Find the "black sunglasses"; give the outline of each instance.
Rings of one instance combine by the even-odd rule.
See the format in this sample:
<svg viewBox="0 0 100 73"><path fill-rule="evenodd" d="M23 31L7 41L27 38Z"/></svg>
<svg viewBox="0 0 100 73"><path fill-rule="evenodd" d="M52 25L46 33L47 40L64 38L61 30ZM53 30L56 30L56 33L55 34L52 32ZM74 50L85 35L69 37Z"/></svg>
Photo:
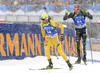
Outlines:
<svg viewBox="0 0 100 73"><path fill-rule="evenodd" d="M47 17L44 19L41 18L41 20L45 20Z"/></svg>
<svg viewBox="0 0 100 73"><path fill-rule="evenodd" d="M40 20L44 20L46 19L42 19Z"/></svg>

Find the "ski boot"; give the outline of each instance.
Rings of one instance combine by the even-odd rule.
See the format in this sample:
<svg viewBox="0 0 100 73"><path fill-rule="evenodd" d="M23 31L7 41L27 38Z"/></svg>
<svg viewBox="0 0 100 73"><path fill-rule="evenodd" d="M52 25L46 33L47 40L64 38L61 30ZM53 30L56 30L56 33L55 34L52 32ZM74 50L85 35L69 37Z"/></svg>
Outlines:
<svg viewBox="0 0 100 73"><path fill-rule="evenodd" d="M50 58L49 60L48 58L49 64L45 69L53 69L53 64Z"/></svg>
<svg viewBox="0 0 100 73"><path fill-rule="evenodd" d="M87 61L86 56L85 54L83 57L84 64L85 62L85 65Z"/></svg>
<svg viewBox="0 0 100 73"><path fill-rule="evenodd" d="M78 57L77 62L76 60L75 64L80 64L81 62L81 57Z"/></svg>
<svg viewBox="0 0 100 73"><path fill-rule="evenodd" d="M73 68L72 64L68 61L70 60L66 61L70 70L74 69Z"/></svg>

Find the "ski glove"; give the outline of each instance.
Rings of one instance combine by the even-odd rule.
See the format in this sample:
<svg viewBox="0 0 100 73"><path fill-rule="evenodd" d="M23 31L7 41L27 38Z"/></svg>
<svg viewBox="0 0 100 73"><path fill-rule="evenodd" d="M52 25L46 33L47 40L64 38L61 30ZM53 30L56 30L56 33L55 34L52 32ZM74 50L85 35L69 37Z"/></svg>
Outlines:
<svg viewBox="0 0 100 73"><path fill-rule="evenodd" d="M84 11L86 12L86 16L90 15L89 14L89 10L87 9Z"/></svg>
<svg viewBox="0 0 100 73"><path fill-rule="evenodd" d="M69 11L68 10L65 11L68 15Z"/></svg>
<svg viewBox="0 0 100 73"><path fill-rule="evenodd" d="M89 19L93 19L92 15L90 14L88 9L85 10L86 15Z"/></svg>
<svg viewBox="0 0 100 73"><path fill-rule="evenodd" d="M45 41L45 36L43 39L44 43Z"/></svg>
<svg viewBox="0 0 100 73"><path fill-rule="evenodd" d="M60 41L63 41L63 35L60 36Z"/></svg>
<svg viewBox="0 0 100 73"><path fill-rule="evenodd" d="M84 11L87 13L90 11L87 9Z"/></svg>

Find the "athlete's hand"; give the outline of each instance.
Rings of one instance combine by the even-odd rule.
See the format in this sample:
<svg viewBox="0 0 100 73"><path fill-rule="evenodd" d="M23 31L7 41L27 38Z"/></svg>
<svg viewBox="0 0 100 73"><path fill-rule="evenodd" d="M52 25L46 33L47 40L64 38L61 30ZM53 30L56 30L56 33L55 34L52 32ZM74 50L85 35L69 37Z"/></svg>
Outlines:
<svg viewBox="0 0 100 73"><path fill-rule="evenodd" d="M85 10L86 16L89 16L89 10L87 9Z"/></svg>
<svg viewBox="0 0 100 73"><path fill-rule="evenodd" d="M60 41L63 41L63 35L60 36Z"/></svg>
<svg viewBox="0 0 100 73"><path fill-rule="evenodd" d="M69 11L68 10L65 11L68 15Z"/></svg>
<svg viewBox="0 0 100 73"><path fill-rule="evenodd" d="M45 41L45 36L43 39L44 43Z"/></svg>
<svg viewBox="0 0 100 73"><path fill-rule="evenodd" d="M84 11L87 13L90 11L87 9Z"/></svg>
<svg viewBox="0 0 100 73"><path fill-rule="evenodd" d="M67 17L69 12L68 10L64 11L66 12L63 18L63 20L65 20L69 18Z"/></svg>

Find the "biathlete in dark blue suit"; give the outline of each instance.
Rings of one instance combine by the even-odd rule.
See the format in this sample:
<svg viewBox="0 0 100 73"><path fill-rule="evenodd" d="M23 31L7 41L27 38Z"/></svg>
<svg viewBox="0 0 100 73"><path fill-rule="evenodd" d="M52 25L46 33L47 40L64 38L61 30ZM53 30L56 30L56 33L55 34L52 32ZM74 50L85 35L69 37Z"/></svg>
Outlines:
<svg viewBox="0 0 100 73"><path fill-rule="evenodd" d="M86 43L87 36L86 31L86 27L85 18L88 17L89 19L93 19L92 15L89 13L89 10L84 10L86 11L80 10L80 6L78 4L74 6L74 12L72 12L69 14L68 15L69 11L67 9L66 12L63 18L63 20L68 20L66 19L72 18L74 22L75 26L76 36L76 40L77 46L76 44L77 48L76 46L77 50L77 52L78 58L76 62L74 63L79 64L81 63L80 48L80 40L82 36L83 49L84 57L83 55L83 60L86 64L87 61L86 56L86 48L87 50Z"/></svg>

